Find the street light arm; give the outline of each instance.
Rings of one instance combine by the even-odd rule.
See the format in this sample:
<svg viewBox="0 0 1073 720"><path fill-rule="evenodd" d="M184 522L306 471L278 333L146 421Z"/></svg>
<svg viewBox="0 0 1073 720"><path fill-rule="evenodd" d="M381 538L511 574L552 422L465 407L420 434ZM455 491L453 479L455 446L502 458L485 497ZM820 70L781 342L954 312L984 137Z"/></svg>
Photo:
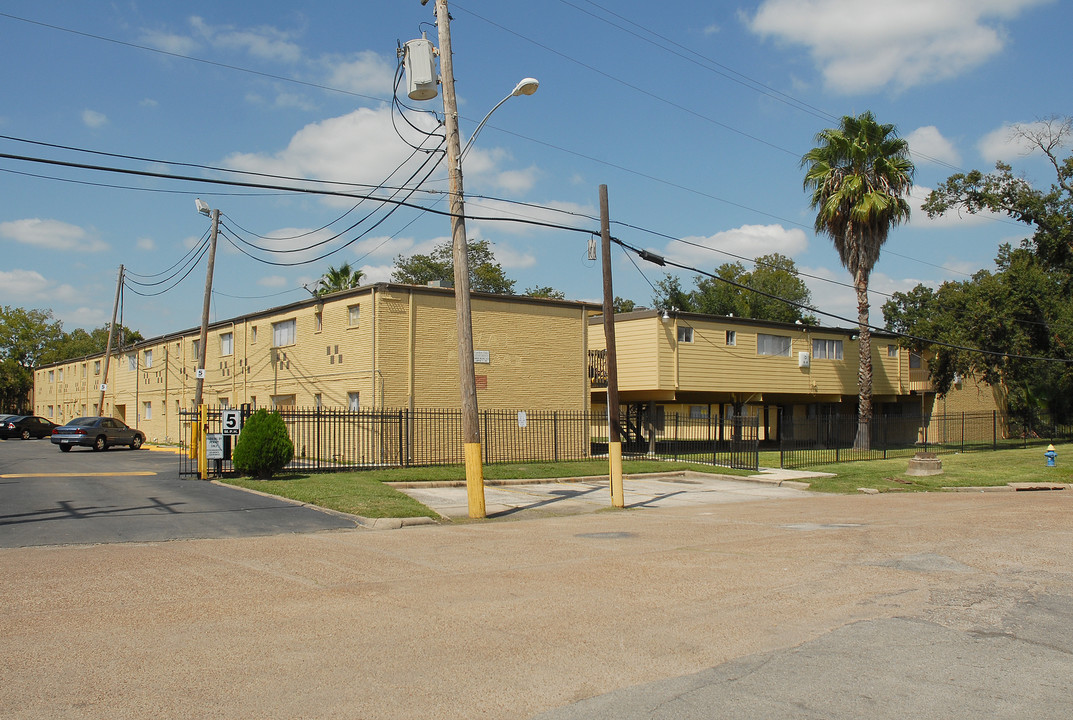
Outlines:
<svg viewBox="0 0 1073 720"><path fill-rule="evenodd" d="M461 163L472 144L487 121L495 111L512 97L522 95L532 95L537 89L539 85L538 81L533 78L525 78L516 85L512 92L497 103L484 117L480 122L463 149L459 157L459 163Z"/></svg>

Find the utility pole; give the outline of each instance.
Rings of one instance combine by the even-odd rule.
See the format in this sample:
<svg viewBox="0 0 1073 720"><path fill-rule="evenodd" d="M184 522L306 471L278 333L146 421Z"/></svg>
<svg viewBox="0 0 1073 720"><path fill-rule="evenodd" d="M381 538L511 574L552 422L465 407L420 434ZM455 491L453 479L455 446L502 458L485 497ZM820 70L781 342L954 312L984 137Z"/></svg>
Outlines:
<svg viewBox="0 0 1073 720"><path fill-rule="evenodd" d="M194 406L195 410L202 404L202 400L207 350L207 328L209 320L215 254L216 250L219 218L219 210L214 208L211 212L211 231L201 323L195 389Z"/></svg>
<svg viewBox="0 0 1073 720"><path fill-rule="evenodd" d="M103 366L103 373L101 378L99 399L97 410L97 415L104 415L104 399L107 386L110 358L117 316L118 308L120 301L124 278L124 267L121 263L119 267L118 279L111 321L109 328L109 335L106 344L106 349Z"/></svg>
<svg viewBox="0 0 1073 720"><path fill-rule="evenodd" d="M601 217L601 234L603 289L603 320L605 339L608 386L607 395L609 434L609 451L610 485L613 507L624 507L624 498L622 476L622 445L618 427L619 405L617 377L617 358L615 334L611 259L610 254L611 244L608 194L606 185L599 185L599 197Z"/></svg>
<svg viewBox="0 0 1073 720"><path fill-rule="evenodd" d="M462 419L469 517L477 519L486 517L481 440L477 405L467 241L465 223L457 105L454 84L449 14L447 0L436 0L435 10L440 46L440 66L447 141L447 155L454 269L458 355L461 391Z"/></svg>

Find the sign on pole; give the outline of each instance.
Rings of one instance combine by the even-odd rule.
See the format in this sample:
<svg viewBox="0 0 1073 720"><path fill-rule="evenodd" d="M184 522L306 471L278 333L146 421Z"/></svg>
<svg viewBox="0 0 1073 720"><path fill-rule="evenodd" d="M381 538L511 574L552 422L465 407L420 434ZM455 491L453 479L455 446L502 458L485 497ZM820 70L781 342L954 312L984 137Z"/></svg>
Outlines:
<svg viewBox="0 0 1073 720"><path fill-rule="evenodd" d="M221 412L222 430L222 434L227 435L239 435L242 425L242 411L239 409L223 409Z"/></svg>
<svg viewBox="0 0 1073 720"><path fill-rule="evenodd" d="M224 436L221 434L206 434L206 460L224 460Z"/></svg>

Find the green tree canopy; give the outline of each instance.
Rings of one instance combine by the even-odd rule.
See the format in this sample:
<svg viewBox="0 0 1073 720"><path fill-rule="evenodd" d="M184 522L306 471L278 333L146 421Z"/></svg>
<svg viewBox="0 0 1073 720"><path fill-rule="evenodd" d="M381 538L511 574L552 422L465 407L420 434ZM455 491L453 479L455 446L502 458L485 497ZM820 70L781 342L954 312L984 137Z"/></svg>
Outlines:
<svg viewBox="0 0 1073 720"><path fill-rule="evenodd" d="M409 256L396 256L395 267L391 281L404 284L425 285L436 280L446 285L454 285L454 266L452 244L449 240L437 246L429 255L417 254ZM507 277L502 267L496 260L489 241L481 240L468 242L468 262L470 273L470 284L473 291L512 295L515 281Z"/></svg>
<svg viewBox="0 0 1073 720"><path fill-rule="evenodd" d="M715 315L730 315L761 320L792 322L799 320L815 323L815 317L803 310L812 303L810 291L798 275L793 259L776 253L755 258L755 267L750 273L741 262L725 263L714 270L716 277L699 276L695 278L696 288L689 290L683 288L679 277L668 274L656 284L657 294L652 298L655 307Z"/></svg>
<svg viewBox="0 0 1073 720"><path fill-rule="evenodd" d="M537 286L525 289L525 296L563 300L566 299L565 293L550 286Z"/></svg>
<svg viewBox="0 0 1073 720"><path fill-rule="evenodd" d="M320 296L360 286L364 274L360 269L352 268L349 263L345 262L337 268L330 265L318 283L315 294Z"/></svg>

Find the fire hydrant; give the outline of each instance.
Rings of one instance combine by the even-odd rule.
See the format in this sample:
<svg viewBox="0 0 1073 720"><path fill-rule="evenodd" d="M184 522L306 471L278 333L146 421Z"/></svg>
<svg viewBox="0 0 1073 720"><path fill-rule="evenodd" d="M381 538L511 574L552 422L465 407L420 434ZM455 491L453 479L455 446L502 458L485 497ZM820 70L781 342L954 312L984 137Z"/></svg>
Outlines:
<svg viewBox="0 0 1073 720"><path fill-rule="evenodd" d="M1046 466L1049 467L1056 467L1057 452L1052 444L1048 446L1047 450L1044 454L1047 459Z"/></svg>

